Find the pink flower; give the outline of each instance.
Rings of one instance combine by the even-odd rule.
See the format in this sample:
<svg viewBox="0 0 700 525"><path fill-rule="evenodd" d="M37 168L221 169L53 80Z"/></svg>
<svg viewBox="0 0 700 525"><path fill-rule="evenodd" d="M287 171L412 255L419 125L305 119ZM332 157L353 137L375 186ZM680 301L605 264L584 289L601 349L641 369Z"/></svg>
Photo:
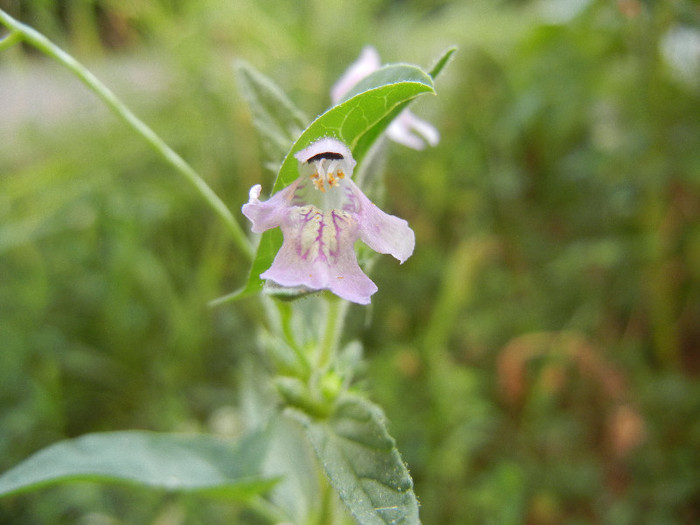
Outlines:
<svg viewBox="0 0 700 525"><path fill-rule="evenodd" d="M439 133L433 125L417 117L413 113L406 109L398 115L387 128L386 132L390 139L413 149L420 150L425 147L425 142L432 146L437 145L440 139ZM380 57L376 49L370 46L365 46L358 59L351 65L334 85L331 90L331 97L333 104L337 104L360 81L381 67Z"/></svg>
<svg viewBox="0 0 700 525"><path fill-rule="evenodd" d="M390 254L402 263L412 254L415 243L414 233L405 220L386 214L368 199L351 179L356 162L347 146L334 138L323 138L295 154L299 164L300 177L290 185L275 194L268 201L259 201L261 185L254 185L250 191L249 202L242 207L242 212L252 223L252 231L258 233L280 226L285 239L271 266L259 276L286 287L303 287L313 290L327 289L342 298L361 304L368 304L377 287L363 272L358 265L354 247L356 241L360 239L377 253Z"/></svg>

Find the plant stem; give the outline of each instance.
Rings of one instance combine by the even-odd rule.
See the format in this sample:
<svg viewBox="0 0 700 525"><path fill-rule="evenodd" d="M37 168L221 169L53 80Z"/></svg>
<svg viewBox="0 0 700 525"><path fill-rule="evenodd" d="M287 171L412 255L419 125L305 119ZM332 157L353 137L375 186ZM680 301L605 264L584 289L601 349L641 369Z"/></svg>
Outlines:
<svg viewBox="0 0 700 525"><path fill-rule="evenodd" d="M248 259L252 260L253 250L247 237L225 204L188 163L173 150L150 128L132 113L110 90L79 62L36 30L16 20L0 9L0 22L10 30L10 35L0 42L0 49L10 46L20 39L26 42L67 68L104 102L110 109L130 127L144 138L163 159L173 167L190 182L216 214L223 220L233 237L235 244Z"/></svg>
<svg viewBox="0 0 700 525"><path fill-rule="evenodd" d="M319 345L317 361L317 370L321 372L325 371L334 360L341 331L343 327L345 315L349 303L330 294L327 294L326 307L326 321Z"/></svg>
<svg viewBox="0 0 700 525"><path fill-rule="evenodd" d="M22 38L21 34L17 31L11 29L10 33L1 39L0 40L0 51L7 49L20 42Z"/></svg>
<svg viewBox="0 0 700 525"><path fill-rule="evenodd" d="M272 524L286 522L287 515L276 506L270 502L259 496L255 496L248 501L247 504L257 515Z"/></svg>
<svg viewBox="0 0 700 525"><path fill-rule="evenodd" d="M272 299L279 312L281 325L281 334L289 347L293 350L297 361L301 366L305 374L308 374L310 366L308 359L296 339L292 325L293 311L292 306L281 301Z"/></svg>

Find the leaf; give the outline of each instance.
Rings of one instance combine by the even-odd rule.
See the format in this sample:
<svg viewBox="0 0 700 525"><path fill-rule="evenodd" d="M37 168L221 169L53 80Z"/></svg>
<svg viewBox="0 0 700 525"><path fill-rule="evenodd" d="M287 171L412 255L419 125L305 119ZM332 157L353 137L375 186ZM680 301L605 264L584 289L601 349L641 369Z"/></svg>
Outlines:
<svg viewBox="0 0 700 525"><path fill-rule="evenodd" d="M274 82L245 61L237 61L234 65L241 93L250 107L253 118L253 123L261 139L267 162L277 170L289 147L300 135L308 120L304 115Z"/></svg>
<svg viewBox="0 0 700 525"><path fill-rule="evenodd" d="M289 418L281 417L276 413L270 422L270 444L269 451L265 464L264 472L279 477L280 481L272 488L267 496L270 502L285 514L284 519L279 521L286 523L304 524L319 523L318 517L322 512L323 498L318 496L321 492L321 478L313 450L301 427Z"/></svg>
<svg viewBox="0 0 700 525"><path fill-rule="evenodd" d="M395 442L387 432L383 413L379 408L362 398L346 396L340 399L335 412L328 420L316 420L304 413L290 409L289 413L302 424L330 482L357 522L363 525L419 525L418 502L413 490L413 482L395 446Z"/></svg>
<svg viewBox="0 0 700 525"><path fill-rule="evenodd" d="M238 499L248 499L272 487L277 480L260 476L261 466L267 451L266 436L260 433L251 435L235 444L204 435L163 434L140 431L123 431L89 434L54 444L38 452L0 476L0 497L35 490L45 486L71 481L99 481L135 484L172 491L187 491Z"/></svg>
<svg viewBox="0 0 700 525"><path fill-rule="evenodd" d="M453 54L457 51L457 47L451 47L446 50L443 54L436 62L434 66L430 69L429 75L434 79L439 75L452 58Z"/></svg>
<svg viewBox="0 0 700 525"><path fill-rule="evenodd" d="M353 90L356 94L347 100L329 109L308 126L287 153L272 189L272 194L289 185L299 177L297 161L292 155L322 137L332 136L347 144L359 166L371 146L398 113L404 109L413 98L425 93L434 93L432 78L418 67L404 64L384 66L361 81ZM228 300L239 299L260 292L263 287L263 282L258 276L270 266L282 243L282 237L277 228L266 232L262 235L247 283L243 289L228 296L215 300L211 304L220 304Z"/></svg>

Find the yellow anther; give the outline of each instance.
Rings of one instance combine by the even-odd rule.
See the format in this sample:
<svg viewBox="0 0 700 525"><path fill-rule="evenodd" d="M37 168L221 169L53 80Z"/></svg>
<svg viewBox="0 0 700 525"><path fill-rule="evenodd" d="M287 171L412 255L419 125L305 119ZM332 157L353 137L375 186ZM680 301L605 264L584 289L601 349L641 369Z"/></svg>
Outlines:
<svg viewBox="0 0 700 525"><path fill-rule="evenodd" d="M328 172L323 176L317 171L308 177L313 181L315 187L322 192L326 191L325 185L327 184L329 189L330 188L338 187L339 183L339 179L343 179L345 175L342 171L338 170L337 172Z"/></svg>
<svg viewBox="0 0 700 525"><path fill-rule="evenodd" d="M323 192L325 192L324 182L323 180L318 173L315 173L310 176L310 178L313 182L316 188L317 189Z"/></svg>

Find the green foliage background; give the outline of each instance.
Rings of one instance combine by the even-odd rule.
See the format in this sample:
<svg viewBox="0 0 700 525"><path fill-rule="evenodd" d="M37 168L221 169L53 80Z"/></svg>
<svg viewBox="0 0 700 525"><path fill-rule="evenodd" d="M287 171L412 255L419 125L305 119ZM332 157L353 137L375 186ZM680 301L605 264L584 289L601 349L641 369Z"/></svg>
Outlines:
<svg viewBox="0 0 700 525"><path fill-rule="evenodd" d="M389 258L382 258L372 274L380 289L373 299L371 325L357 306L351 327L365 342L368 365L363 381L371 397L383 407L416 484L424 523L654 523L693 523L700 519L700 422L700 85L697 60L694 78L675 71L662 54L672 30L700 27L698 4L690 1L447 1L287 2L276 0L1 1L0 6L72 51L198 170L235 211L246 200L249 187L260 181L268 189L274 175L261 164L262 151L234 78L232 61L241 57L275 80L308 115L317 115L329 106L328 88L367 43L375 45L385 59L426 65L453 43L460 51L437 83L439 98L422 98L413 109L439 127L443 138L438 147L418 153L393 144L387 163L387 210L409 220L417 235L417 253L398 270ZM248 269L219 222L179 178L64 71L27 49L13 48L0 56L0 472L54 441L88 432L139 428L164 431L197 430L236 434L246 425L239 393L247 356L255 353L255 324L261 313L253 300L209 310L205 303L244 284ZM0 522L21 523L115 523L257 523L235 506L164 494L83 484L0 500Z"/></svg>

